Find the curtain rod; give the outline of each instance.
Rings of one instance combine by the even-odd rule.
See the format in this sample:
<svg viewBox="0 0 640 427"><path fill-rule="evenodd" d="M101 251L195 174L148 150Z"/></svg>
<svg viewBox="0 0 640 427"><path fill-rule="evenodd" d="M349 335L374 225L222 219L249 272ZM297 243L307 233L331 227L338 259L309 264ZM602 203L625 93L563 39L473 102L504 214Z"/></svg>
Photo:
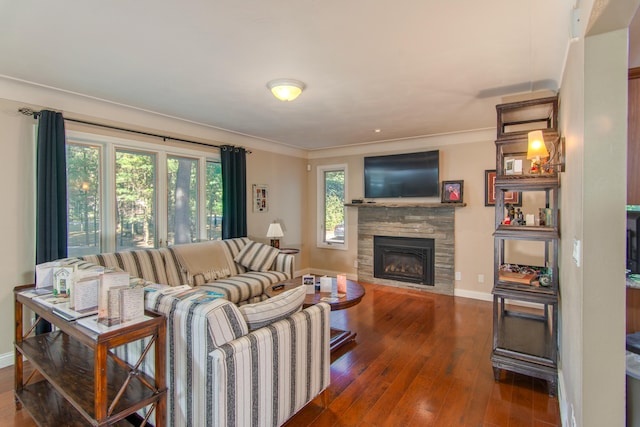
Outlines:
<svg viewBox="0 0 640 427"><path fill-rule="evenodd" d="M138 134L141 135L160 138L164 141L170 140L192 144L223 149L227 146L223 146L211 144L179 138L162 135L148 132L140 131L92 122L77 119L65 118L63 120L77 123L99 127L120 131ZM17 110L22 114L32 116L36 120L40 115L40 111L35 111L27 107L22 107ZM247 155L253 152L246 150ZM234 147L235 148L243 148L241 147Z"/></svg>

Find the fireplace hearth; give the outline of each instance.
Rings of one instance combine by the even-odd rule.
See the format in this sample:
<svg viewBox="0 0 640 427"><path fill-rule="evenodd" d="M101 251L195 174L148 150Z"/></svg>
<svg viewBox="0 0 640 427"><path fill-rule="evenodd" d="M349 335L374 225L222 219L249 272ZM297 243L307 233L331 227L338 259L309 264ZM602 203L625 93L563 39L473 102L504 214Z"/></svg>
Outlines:
<svg viewBox="0 0 640 427"><path fill-rule="evenodd" d="M419 284L429 286L434 286L434 266L435 260L434 239L426 238L397 237L387 236L374 236L374 277L379 278Z"/></svg>

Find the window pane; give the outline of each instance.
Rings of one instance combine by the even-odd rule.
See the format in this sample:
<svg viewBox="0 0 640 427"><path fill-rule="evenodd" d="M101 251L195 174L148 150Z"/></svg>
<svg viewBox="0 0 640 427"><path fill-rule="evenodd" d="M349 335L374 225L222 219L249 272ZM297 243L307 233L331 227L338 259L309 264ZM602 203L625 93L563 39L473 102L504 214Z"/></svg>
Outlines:
<svg viewBox="0 0 640 427"><path fill-rule="evenodd" d="M67 168L68 219L68 256L78 256L101 253L101 236L101 184L100 180L101 172L101 147L75 144L67 144L66 154Z"/></svg>
<svg viewBox="0 0 640 427"><path fill-rule="evenodd" d="M151 248L156 246L155 177L155 156L152 154L117 150L116 156L116 250L144 248Z"/></svg>
<svg viewBox="0 0 640 427"><path fill-rule="evenodd" d="M222 239L222 233L221 229L222 221L222 177L221 164L218 162L207 162L207 166L206 175L207 179L206 186L206 205L207 221L206 228L208 240L218 240Z"/></svg>
<svg viewBox="0 0 640 427"><path fill-rule="evenodd" d="M180 157L168 157L167 162L167 181L168 179L167 196L168 202L167 223L168 231L167 240L167 244L173 244L190 243L198 240L198 212L197 208L198 196L198 160Z"/></svg>
<svg viewBox="0 0 640 427"><path fill-rule="evenodd" d="M344 180L345 174L343 170L337 171L327 171L324 173L325 201L324 205L325 209L324 227L325 233L325 242L338 243L344 243L345 235L344 206Z"/></svg>

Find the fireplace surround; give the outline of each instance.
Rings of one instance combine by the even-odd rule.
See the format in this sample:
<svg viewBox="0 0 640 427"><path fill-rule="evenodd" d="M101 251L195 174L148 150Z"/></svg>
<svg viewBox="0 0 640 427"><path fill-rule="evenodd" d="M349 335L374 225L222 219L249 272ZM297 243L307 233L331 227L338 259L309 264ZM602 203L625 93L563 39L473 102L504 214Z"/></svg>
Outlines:
<svg viewBox="0 0 640 427"><path fill-rule="evenodd" d="M453 205L438 203L396 203L367 203L346 205L358 209L358 280L364 282L405 288L416 289L450 295L454 294L455 209L465 206L464 204ZM374 277L374 236L386 236L433 239L434 245L433 255L434 259L433 277L433 286L387 278Z"/></svg>
<svg viewBox="0 0 640 427"><path fill-rule="evenodd" d="M374 277L378 278L395 280L429 286L434 286L434 239L390 236L374 236Z"/></svg>

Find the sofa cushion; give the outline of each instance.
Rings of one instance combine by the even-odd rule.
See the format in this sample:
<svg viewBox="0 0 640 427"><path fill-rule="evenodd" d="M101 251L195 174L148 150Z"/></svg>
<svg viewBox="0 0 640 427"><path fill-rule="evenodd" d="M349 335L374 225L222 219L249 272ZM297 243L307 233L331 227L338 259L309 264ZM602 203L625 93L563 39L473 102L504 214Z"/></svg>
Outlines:
<svg viewBox="0 0 640 427"><path fill-rule="evenodd" d="M228 300L236 304L242 303L263 295L265 288L275 283L281 282L290 279L286 273L275 271L268 271L264 272L252 272L242 273L229 278L221 279L199 286L199 288L223 293Z"/></svg>
<svg viewBox="0 0 640 427"><path fill-rule="evenodd" d="M80 258L86 261L106 267L119 268L127 272L133 277L140 278L153 283L164 284L168 284L167 274L166 276L164 261L160 252L155 249L146 249L144 250L123 251L121 252L82 256Z"/></svg>
<svg viewBox="0 0 640 427"><path fill-rule="evenodd" d="M250 331L258 329L285 318L301 310L306 294L306 289L302 286L297 287L281 293L262 302L240 306L239 309L243 316L248 326Z"/></svg>
<svg viewBox="0 0 640 427"><path fill-rule="evenodd" d="M234 259L238 263L243 266L252 271L267 271L270 269L279 253L279 249L257 242L251 242L246 245L242 249Z"/></svg>

